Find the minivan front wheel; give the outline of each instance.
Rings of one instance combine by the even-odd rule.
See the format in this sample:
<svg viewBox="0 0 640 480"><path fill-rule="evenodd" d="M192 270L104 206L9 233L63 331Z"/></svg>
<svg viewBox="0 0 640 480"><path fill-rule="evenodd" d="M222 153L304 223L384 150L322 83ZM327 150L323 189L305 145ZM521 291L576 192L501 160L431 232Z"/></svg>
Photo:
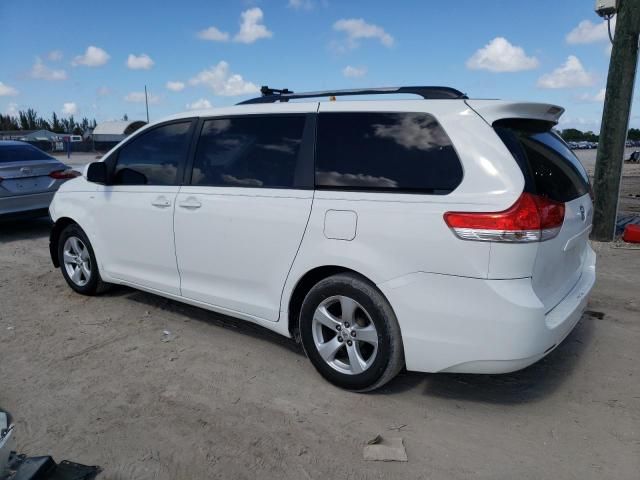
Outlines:
<svg viewBox="0 0 640 480"><path fill-rule="evenodd" d="M400 330L391 306L375 286L356 274L346 273L329 277L321 281L310 290L303 303L300 315L300 332L304 349L312 363L322 376L332 383L343 388L356 391L369 391L379 387L391 380L403 368L404 360Z"/></svg>
<svg viewBox="0 0 640 480"><path fill-rule="evenodd" d="M98 269L96 258L89 240L83 230L76 224L71 224L63 229L58 240L58 258L62 273L66 281L71 288L77 292L86 295L93 295L101 293L107 290L110 285L102 281Z"/></svg>

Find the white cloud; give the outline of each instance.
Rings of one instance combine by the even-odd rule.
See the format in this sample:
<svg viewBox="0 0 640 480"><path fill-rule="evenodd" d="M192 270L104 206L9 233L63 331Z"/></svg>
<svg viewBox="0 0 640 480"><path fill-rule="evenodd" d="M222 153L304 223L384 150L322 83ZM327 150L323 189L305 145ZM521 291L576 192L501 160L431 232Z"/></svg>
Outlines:
<svg viewBox="0 0 640 480"><path fill-rule="evenodd" d="M595 82L593 76L586 71L578 58L570 54L565 63L553 71L540 77L537 83L538 87L554 89L590 86Z"/></svg>
<svg viewBox="0 0 640 480"><path fill-rule="evenodd" d="M106 86L102 86L98 88L96 92L98 96L106 96L110 94L111 93L111 89L108 87Z"/></svg>
<svg viewBox="0 0 640 480"><path fill-rule="evenodd" d="M248 44L252 43L262 38L269 38L273 36L272 32L268 30L266 26L262 23L264 15L262 9L255 7L241 13L241 23L239 32L234 36L234 41L237 42Z"/></svg>
<svg viewBox="0 0 640 480"><path fill-rule="evenodd" d="M98 47L92 46L88 46L84 54L76 56L72 62L72 66L82 65L90 67L96 67L104 65L110 59L110 55L104 50Z"/></svg>
<svg viewBox="0 0 640 480"><path fill-rule="evenodd" d="M67 80L67 74L65 70L61 69L52 69L46 66L38 56L35 61L35 62L31 69L30 74L31 78L38 79L54 81L63 80Z"/></svg>
<svg viewBox="0 0 640 480"><path fill-rule="evenodd" d="M138 56L133 54L129 54L127 61L127 68L134 70L140 70L138 69L148 70L152 68L154 64L154 61L148 55L143 53Z"/></svg>
<svg viewBox="0 0 640 480"><path fill-rule="evenodd" d="M567 43L572 44L586 44L604 41L609 41L607 23L605 21L595 24L588 20L583 20L571 31L566 36ZM615 30L615 16L611 21L611 25L612 35Z"/></svg>
<svg viewBox="0 0 640 480"><path fill-rule="evenodd" d="M356 67L349 65L344 68L342 72L345 77L355 78L364 76L367 72L367 68L365 67Z"/></svg>
<svg viewBox="0 0 640 480"><path fill-rule="evenodd" d="M47 53L47 59L54 62L62 60L63 56L63 52L60 50L53 50Z"/></svg>
<svg viewBox="0 0 640 480"><path fill-rule="evenodd" d="M502 37L497 37L482 48L478 50L467 60L466 64L467 68L474 70L487 70L493 72L514 72L528 70L537 68L539 65L537 58L531 56L527 56L522 47L512 45L508 40Z"/></svg>
<svg viewBox="0 0 640 480"><path fill-rule="evenodd" d="M358 40L363 39L378 39L385 47L391 47L394 43L394 38L381 27L376 25L367 23L363 18L357 19L341 19L335 22L333 26L334 30L344 32L347 36L347 47L353 49L359 45Z"/></svg>
<svg viewBox="0 0 640 480"><path fill-rule="evenodd" d="M182 91L185 87L185 83L180 81L168 81L166 84L166 88L170 90L175 92Z"/></svg>
<svg viewBox="0 0 640 480"><path fill-rule="evenodd" d="M135 92L131 92L124 97L124 101L132 103L145 103L145 91L137 91ZM159 96L148 94L148 104L157 104L160 100Z"/></svg>
<svg viewBox="0 0 640 480"><path fill-rule="evenodd" d="M311 0L289 0L288 3L288 7L291 8L298 10L304 9L305 10L310 10L314 8L314 2Z"/></svg>
<svg viewBox="0 0 640 480"><path fill-rule="evenodd" d="M17 116L18 114L18 104L13 102L10 102L7 106L5 113L6 114L10 116Z"/></svg>
<svg viewBox="0 0 640 480"><path fill-rule="evenodd" d="M65 115L73 115L77 113L78 112L78 108L76 103L74 102L66 102L63 104L62 113Z"/></svg>
<svg viewBox="0 0 640 480"><path fill-rule="evenodd" d="M210 101L204 98L201 98L191 103L186 105L187 110L197 110L208 109L212 108L212 105Z"/></svg>
<svg viewBox="0 0 640 480"><path fill-rule="evenodd" d="M225 42L229 40L229 33L221 31L217 28L213 26L211 26L197 33L198 38L205 40L216 41L221 42Z"/></svg>
<svg viewBox="0 0 640 480"><path fill-rule="evenodd" d="M230 73L228 63L221 60L218 64L202 71L188 81L190 85L204 85L209 87L216 95L231 96L249 94L258 92L258 88L254 83L244 80L241 75Z"/></svg>
<svg viewBox="0 0 640 480"><path fill-rule="evenodd" d="M586 93L578 96L578 99L587 102L601 103L604 102L605 97L606 93L606 90L607 89L603 88L600 90L595 94L586 94Z"/></svg>
<svg viewBox="0 0 640 480"><path fill-rule="evenodd" d="M8 85L7 85L2 82L0 82L0 96L14 96L18 94L19 93L17 89Z"/></svg>

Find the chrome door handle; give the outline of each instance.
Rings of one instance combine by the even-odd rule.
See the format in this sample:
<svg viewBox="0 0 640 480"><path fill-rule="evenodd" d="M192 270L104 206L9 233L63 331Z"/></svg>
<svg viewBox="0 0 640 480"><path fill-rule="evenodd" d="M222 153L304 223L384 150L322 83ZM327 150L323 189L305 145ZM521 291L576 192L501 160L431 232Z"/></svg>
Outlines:
<svg viewBox="0 0 640 480"><path fill-rule="evenodd" d="M185 201L179 203L179 206L186 209L193 210L200 208L203 205L198 200L192 197L188 197Z"/></svg>
<svg viewBox="0 0 640 480"><path fill-rule="evenodd" d="M164 208L171 206L171 202L167 199L162 197L159 197L151 202L153 206Z"/></svg>

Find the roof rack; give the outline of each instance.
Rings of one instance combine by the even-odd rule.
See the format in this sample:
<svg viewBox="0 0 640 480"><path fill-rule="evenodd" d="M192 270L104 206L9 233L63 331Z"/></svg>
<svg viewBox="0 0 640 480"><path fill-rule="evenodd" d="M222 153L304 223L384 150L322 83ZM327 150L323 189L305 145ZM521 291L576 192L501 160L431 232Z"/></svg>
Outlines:
<svg viewBox="0 0 640 480"><path fill-rule="evenodd" d="M434 86L412 86L358 89L333 90L295 93L287 89L274 89L267 86L262 86L261 89L262 96L247 100L239 103L238 105L245 104L273 103L278 102L285 102L294 99L321 97L353 96L362 95L403 94L414 94L420 96L424 99L468 99L466 95L458 90L450 87Z"/></svg>

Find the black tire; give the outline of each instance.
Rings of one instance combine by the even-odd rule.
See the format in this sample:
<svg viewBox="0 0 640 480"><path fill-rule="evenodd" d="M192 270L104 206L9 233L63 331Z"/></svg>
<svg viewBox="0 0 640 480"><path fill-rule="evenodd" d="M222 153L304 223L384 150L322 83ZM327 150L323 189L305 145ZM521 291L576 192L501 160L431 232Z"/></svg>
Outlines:
<svg viewBox="0 0 640 480"><path fill-rule="evenodd" d="M374 285L359 275L351 273L343 273L326 278L315 285L307 294L302 305L299 318L299 329L303 347L309 359L320 374L332 384L351 391L366 392L380 387L395 377L404 366L404 354L400 329L395 315L388 301ZM367 324L372 323L377 333L377 350L369 367L360 373L343 373L326 361L320 354L314 338L314 328L320 328L321 334L316 330L315 336L333 335L324 327L314 326L313 316L320 305L330 305L335 297L347 297L359 304L356 310ZM336 354L346 356L346 344L345 352ZM341 324L342 336L345 331Z"/></svg>
<svg viewBox="0 0 640 480"><path fill-rule="evenodd" d="M81 228L76 224L70 224L62 230L58 239L58 259L63 276L70 287L78 293L89 296L96 295L107 291L112 285L102 281L99 271L94 251L87 236ZM71 278L65 266L64 255L64 248L67 240L72 237L79 238L86 248L89 258L90 274L88 279L83 278L84 284L80 285Z"/></svg>

